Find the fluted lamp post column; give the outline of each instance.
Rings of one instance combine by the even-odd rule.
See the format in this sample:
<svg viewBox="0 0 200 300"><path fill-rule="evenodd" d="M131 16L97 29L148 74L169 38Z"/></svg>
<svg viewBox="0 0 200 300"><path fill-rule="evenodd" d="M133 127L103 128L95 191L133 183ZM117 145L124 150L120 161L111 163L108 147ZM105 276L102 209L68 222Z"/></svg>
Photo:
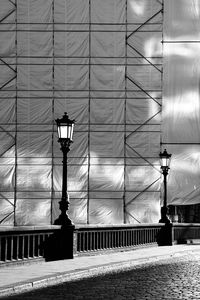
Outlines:
<svg viewBox="0 0 200 300"><path fill-rule="evenodd" d="M70 150L70 144L74 141L72 140L73 136L73 132L75 120L71 120L68 116L66 112L65 112L62 118L56 120L57 125L58 137L58 142L59 142L61 146L61 150L63 154L63 165L62 186L62 195L61 200L59 203L59 209L61 210L61 214L59 215L58 219L56 219L54 224L57 225L67 226L72 225L72 222L68 216L67 213L69 206L69 199L67 189L67 155Z"/></svg>
<svg viewBox="0 0 200 300"><path fill-rule="evenodd" d="M167 224L171 222L167 216L168 211L167 204L167 177L169 169L170 169L171 156L172 155L167 153L166 149L161 153L160 151L160 160L161 168L164 179L163 184L164 182L164 194L163 205L161 208L161 218L159 221L159 223L163 223Z"/></svg>

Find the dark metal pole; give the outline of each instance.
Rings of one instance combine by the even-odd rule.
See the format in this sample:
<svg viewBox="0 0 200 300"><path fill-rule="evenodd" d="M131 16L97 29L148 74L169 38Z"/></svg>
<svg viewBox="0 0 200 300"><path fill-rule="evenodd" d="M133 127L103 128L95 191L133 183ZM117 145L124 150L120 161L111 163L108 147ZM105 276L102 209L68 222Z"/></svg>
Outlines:
<svg viewBox="0 0 200 300"><path fill-rule="evenodd" d="M165 170L163 170L164 182L164 204L163 202L164 205L163 206L167 208L167 178L168 172L165 168Z"/></svg>
<svg viewBox="0 0 200 300"><path fill-rule="evenodd" d="M163 174L164 178L164 197L163 206L161 208L161 219L158 221L161 223L170 223L170 221L167 216L168 209L167 206L167 179L168 171L168 167L162 167Z"/></svg>
<svg viewBox="0 0 200 300"><path fill-rule="evenodd" d="M61 149L63 153L63 168L62 185L62 200L66 201L67 199L67 154L70 150L68 146L63 144L61 145Z"/></svg>
<svg viewBox="0 0 200 300"><path fill-rule="evenodd" d="M62 195L61 200L59 203L59 207L61 211L61 213L57 220L53 223L56 225L58 225L67 226L72 225L72 221L71 221L66 213L69 207L69 203L67 189L67 154L70 150L69 145L70 147L70 140L63 140L65 141L61 141L61 149L63 153L63 167L62 186Z"/></svg>

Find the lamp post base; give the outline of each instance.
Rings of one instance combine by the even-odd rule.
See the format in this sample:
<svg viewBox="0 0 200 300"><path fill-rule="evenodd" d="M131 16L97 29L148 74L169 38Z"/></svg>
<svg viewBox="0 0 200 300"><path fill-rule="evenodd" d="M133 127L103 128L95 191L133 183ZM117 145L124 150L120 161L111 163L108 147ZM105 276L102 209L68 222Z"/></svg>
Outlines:
<svg viewBox="0 0 200 300"><path fill-rule="evenodd" d="M164 207L161 207L161 218L159 221L159 223L164 223L165 225L161 227L161 228L158 234L157 238L157 242L159 246L172 246L173 242L172 233L172 224L167 216L168 209L166 206L162 206Z"/></svg>
<svg viewBox="0 0 200 300"><path fill-rule="evenodd" d="M62 214L55 220L54 225L60 225L66 227L64 226L68 226L73 225L71 220L69 218L67 214L63 215L65 214Z"/></svg>
<svg viewBox="0 0 200 300"><path fill-rule="evenodd" d="M159 223L170 224L171 223L168 217L167 216L163 216L159 221Z"/></svg>
<svg viewBox="0 0 200 300"><path fill-rule="evenodd" d="M61 214L59 215L58 219L55 220L54 224L56 225L67 226L72 225L72 222L68 216L67 213L66 213L69 207L69 203L68 199L70 197L68 196L67 196L68 198L65 197L62 197L61 201L59 203L59 209L61 210Z"/></svg>
<svg viewBox="0 0 200 300"><path fill-rule="evenodd" d="M171 223L168 217L167 218L168 208L164 206L162 207L161 208L161 220L160 218L159 223L162 223L167 224Z"/></svg>

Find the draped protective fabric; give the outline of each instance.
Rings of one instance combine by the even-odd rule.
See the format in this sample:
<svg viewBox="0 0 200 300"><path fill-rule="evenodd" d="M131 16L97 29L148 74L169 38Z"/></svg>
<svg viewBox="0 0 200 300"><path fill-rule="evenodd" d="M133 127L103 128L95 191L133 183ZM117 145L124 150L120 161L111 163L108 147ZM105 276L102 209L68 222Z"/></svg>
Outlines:
<svg viewBox="0 0 200 300"><path fill-rule="evenodd" d="M165 1L164 36L164 65L163 88L162 135L162 140L169 153L172 153L172 161L168 184L168 203L175 205L187 205L200 203L200 83L199 79L200 69L200 30L199 32L200 2L197 0L188 1L184 0L173 1L173 0Z"/></svg>
<svg viewBox="0 0 200 300"><path fill-rule="evenodd" d="M68 156L68 190L70 198L69 217L77 224L94 224L149 223L158 222L160 217L161 183L159 156L161 141L173 158L169 178L169 204L198 203L199 185L199 42L199 15L200 5L198 0L164 0L164 29L163 25L163 1L156 0L1 0L0 7L0 152L0 224L24 225L52 224L59 214L58 203L61 197L62 177L62 155L57 139L55 119L60 118L66 110L71 119L76 119L73 144Z"/></svg>

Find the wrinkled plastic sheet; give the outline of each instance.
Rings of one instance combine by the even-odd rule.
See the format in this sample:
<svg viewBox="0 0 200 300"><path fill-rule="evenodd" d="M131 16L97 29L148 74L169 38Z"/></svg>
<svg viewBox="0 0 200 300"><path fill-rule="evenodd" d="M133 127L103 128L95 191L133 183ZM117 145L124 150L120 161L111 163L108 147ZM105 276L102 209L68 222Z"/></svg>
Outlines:
<svg viewBox="0 0 200 300"><path fill-rule="evenodd" d="M160 147L160 123L162 46L160 42L162 37L162 18L160 1L138 0L128 0L126 13L126 1L116 0L91 1L89 6L88 0L33 0L27 1L17 0L17 12L11 1L2 0L0 13L1 19L9 15L5 20L14 24L0 23L1 31L0 55L5 57L6 64L1 63L0 86L6 85L0 91L0 194L0 223L7 224L26 225L51 224L60 213L58 204L61 198L62 178L62 155L57 138L55 119L60 118L65 110L72 119L76 119L74 142L68 155L68 175L67 184L70 197L69 215L75 223L121 224L125 218L127 223L150 223L158 221L160 208L160 174L158 158ZM143 29L130 36L129 41L131 47L125 46L126 30L129 34L154 15L150 25L144 24ZM133 80L125 80L125 72ZM15 70L15 64L17 64L17 80ZM163 127L164 132L170 132Z"/></svg>
<svg viewBox="0 0 200 300"><path fill-rule="evenodd" d="M200 2L195 0L189 3L187 0L176 1L168 0L165 4L166 13L164 27L164 68L163 89L164 93L163 102L163 110L162 135L164 146L170 154L172 152L172 160L170 172L168 180L168 203L174 205L187 205L200 203L200 150L199 146L200 136L200 124L199 105L200 101L199 84L200 61L199 24Z"/></svg>

